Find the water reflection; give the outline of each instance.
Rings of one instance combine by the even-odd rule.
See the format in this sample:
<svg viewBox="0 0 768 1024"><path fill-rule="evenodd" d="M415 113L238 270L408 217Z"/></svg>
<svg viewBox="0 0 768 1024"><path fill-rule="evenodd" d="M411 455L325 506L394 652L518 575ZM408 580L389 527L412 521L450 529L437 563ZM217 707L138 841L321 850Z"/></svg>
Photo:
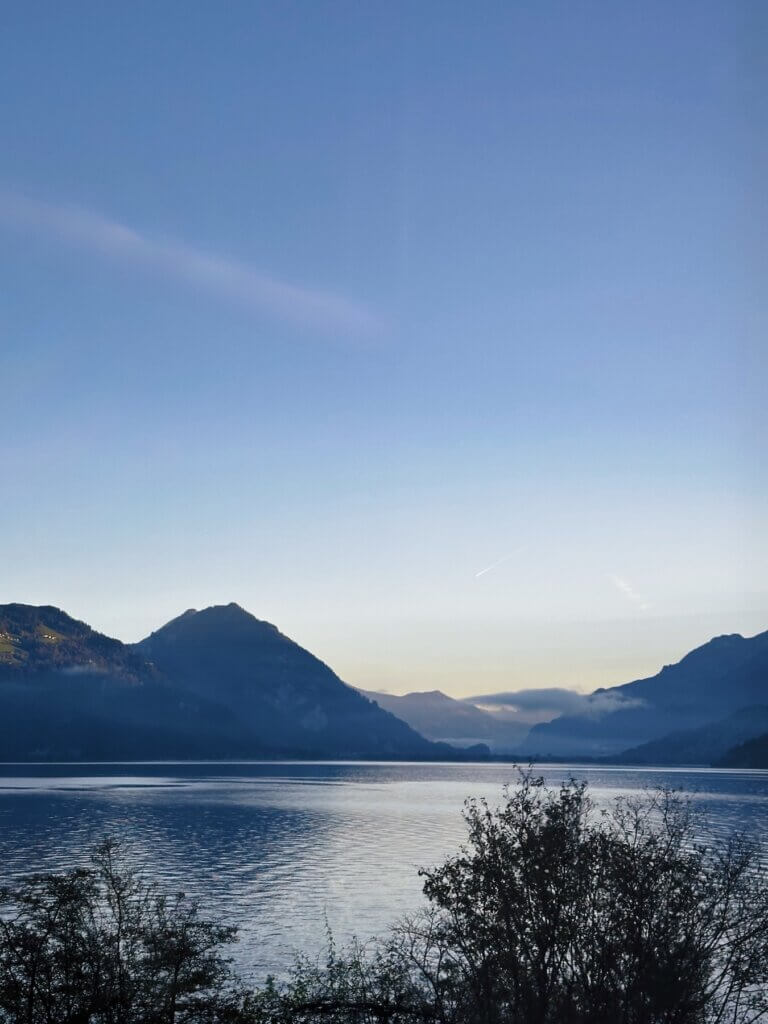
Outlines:
<svg viewBox="0 0 768 1024"><path fill-rule="evenodd" d="M255 977L283 969L297 949L320 951L324 942L325 918L338 938L381 933L392 919L415 907L421 897L417 866L435 863L456 849L463 838L461 803L471 795L498 801L503 784L515 782L515 768L503 765L377 764L324 763L134 764L121 765L0 766L0 854L6 876L82 864L90 847L107 834L126 839L133 861L165 887L198 895L207 911L218 912L242 928L237 962ZM666 771L550 766L541 772L553 785L572 775L589 780L593 797L600 804L649 786L668 785L691 792L707 813L707 830L718 835L742 827L764 836L768 826L768 772Z"/></svg>

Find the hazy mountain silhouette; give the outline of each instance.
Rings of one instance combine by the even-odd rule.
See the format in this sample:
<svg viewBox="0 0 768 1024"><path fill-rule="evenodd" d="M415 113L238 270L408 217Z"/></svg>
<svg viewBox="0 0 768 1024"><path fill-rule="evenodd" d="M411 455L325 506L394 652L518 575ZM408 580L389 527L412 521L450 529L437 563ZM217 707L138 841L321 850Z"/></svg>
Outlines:
<svg viewBox="0 0 768 1024"><path fill-rule="evenodd" d="M11 679L18 675L38 678L59 676L62 672L70 677L80 674L117 680L133 685L157 679L158 673L144 658L119 641L94 631L86 624L74 619L56 607L8 604L0 606L0 679Z"/></svg>
<svg viewBox="0 0 768 1024"><path fill-rule="evenodd" d="M768 703L768 631L748 639L738 635L717 637L652 677L579 697L579 710L533 727L525 738L518 726L436 691L399 697L371 693L372 700L344 683L330 668L268 623L259 620L235 604L185 612L139 643L131 646L100 634L56 608L12 604L0 606L0 760L311 757L424 758L486 756L487 746L458 751L419 734L463 744L482 742L524 756L623 756L639 762L709 762L765 726Z"/></svg>
<svg viewBox="0 0 768 1024"><path fill-rule="evenodd" d="M98 633L56 608L15 604L0 606L0 760L97 760L159 758L231 758L292 756L345 757L451 757L452 749L433 744L341 682L329 668L266 623L260 622L235 605L184 614L138 645L127 645Z"/></svg>
<svg viewBox="0 0 768 1024"><path fill-rule="evenodd" d="M122 643L97 632L53 606L0 605L0 759L105 759L221 756L233 746L244 755L249 739L235 715L220 705L174 689L143 656Z"/></svg>
<svg viewBox="0 0 768 1024"><path fill-rule="evenodd" d="M674 732L623 752L615 759L621 763L638 764L688 764L709 765L723 757L730 748L768 732L768 706L759 705L742 709L726 717L693 729Z"/></svg>
<svg viewBox="0 0 768 1024"><path fill-rule="evenodd" d="M768 769L768 731L759 736L730 749L715 763L715 767L722 767L752 769Z"/></svg>
<svg viewBox="0 0 768 1024"><path fill-rule="evenodd" d="M452 698L438 690L395 695L360 690L363 695L377 702L379 706L394 714L429 739L465 747L484 742L494 753L506 753L516 750L528 732L529 725L512 722L500 715L487 712L465 701Z"/></svg>
<svg viewBox="0 0 768 1024"><path fill-rule="evenodd" d="M736 634L717 637L683 657L680 662L665 667L655 676L610 688L597 690L590 695L584 711L534 726L522 746L522 752L544 756L611 756L674 732L698 728L749 706L768 704L768 635L767 631L749 639Z"/></svg>
<svg viewBox="0 0 768 1024"><path fill-rule="evenodd" d="M280 632L273 624L259 620L234 603L198 611L189 610L134 646L137 652L152 662L173 685L220 704L234 712L263 744L306 756L383 757L437 756L440 750L394 716L343 683L328 666Z"/></svg>

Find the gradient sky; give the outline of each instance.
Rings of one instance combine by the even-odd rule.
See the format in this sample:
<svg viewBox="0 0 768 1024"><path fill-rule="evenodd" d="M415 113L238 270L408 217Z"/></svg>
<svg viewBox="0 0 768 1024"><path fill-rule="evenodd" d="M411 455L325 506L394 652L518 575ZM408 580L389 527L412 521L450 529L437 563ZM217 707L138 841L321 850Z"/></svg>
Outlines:
<svg viewBox="0 0 768 1024"><path fill-rule="evenodd" d="M652 672L715 634L768 629L768 525L766 322L767 4L758 2L533 3L373 2L8 2L0 8L0 428L2 432L0 601L51 603L123 640L135 640L186 608L235 600L312 649L351 683L398 692L438 687L456 695L538 686L594 688Z"/></svg>

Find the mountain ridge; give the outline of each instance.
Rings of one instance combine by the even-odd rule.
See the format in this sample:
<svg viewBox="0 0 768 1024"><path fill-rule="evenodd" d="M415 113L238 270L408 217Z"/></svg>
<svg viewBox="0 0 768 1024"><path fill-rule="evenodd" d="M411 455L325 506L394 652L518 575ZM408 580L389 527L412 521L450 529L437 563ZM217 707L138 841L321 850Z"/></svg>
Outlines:
<svg viewBox="0 0 768 1024"><path fill-rule="evenodd" d="M127 644L102 634L52 605L0 604L0 760L169 757L319 757L421 759L487 757L489 745L500 755L530 758L582 757L645 763L710 763L760 729L768 706L768 630L746 638L738 634L720 634L649 677L597 690L563 706L568 712L529 728L436 690L397 695L360 690L343 681L332 668L269 623L234 603L186 610L137 643ZM447 743L470 747L461 753ZM514 702L514 692L500 695Z"/></svg>
<svg viewBox="0 0 768 1024"><path fill-rule="evenodd" d="M731 748L715 762L714 767L755 770L768 769L768 731Z"/></svg>
<svg viewBox="0 0 768 1024"><path fill-rule="evenodd" d="M723 634L690 651L674 664L666 665L655 675L613 687L598 689L588 696L587 712L559 717L552 721L533 726L522 751L544 755L569 756L576 754L613 757L669 733L696 728L750 706L768 703L768 630L748 638L738 634Z"/></svg>
<svg viewBox="0 0 768 1024"><path fill-rule="evenodd" d="M429 739L462 747L468 747L480 743L487 744L494 754L509 754L528 733L529 726L515 723L486 711L465 700L458 700L449 696L438 689L427 691L415 691L402 695L396 695L360 689L361 693L400 718Z"/></svg>
<svg viewBox="0 0 768 1024"><path fill-rule="evenodd" d="M755 738L768 731L768 705L756 705L740 709L728 716L705 724L696 728L670 733L634 748L623 751L617 759L620 763L627 764L710 765L724 756L733 748Z"/></svg>
<svg viewBox="0 0 768 1024"><path fill-rule="evenodd" d="M259 620L234 603L200 611L189 609L137 644L124 644L97 631L52 605L34 606L14 603L0 606L0 760L61 760L166 758L319 757L337 756L438 758L454 756L451 748L431 743L395 717L366 700L340 680L330 668L281 633L276 626ZM259 664L272 668L271 677L260 681L272 691L272 714L266 727L254 718L259 700L238 702L233 682L245 685ZM179 632L188 653L192 650L199 672L168 672L168 651ZM298 727L291 728L291 715L298 709L303 713ZM207 649L214 652L213 662L202 657ZM205 627L194 643L194 634L201 623Z"/></svg>
<svg viewBox="0 0 768 1024"><path fill-rule="evenodd" d="M233 602L183 614L169 622L132 647L153 663L170 681L202 696L214 697L212 681L216 680L215 699L260 723L255 734L278 744L290 736L309 750L323 749L323 743L331 744L335 751L350 757L361 753L360 736L368 736L370 752L384 755L437 753L430 743L403 722L377 706L341 680L329 666L279 631L272 623L259 619Z"/></svg>

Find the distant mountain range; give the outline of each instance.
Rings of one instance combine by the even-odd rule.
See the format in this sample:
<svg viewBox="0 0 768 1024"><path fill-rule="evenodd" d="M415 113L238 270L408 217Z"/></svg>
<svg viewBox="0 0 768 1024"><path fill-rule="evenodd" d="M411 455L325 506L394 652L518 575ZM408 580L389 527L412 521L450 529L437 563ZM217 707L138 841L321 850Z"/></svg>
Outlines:
<svg viewBox="0 0 768 1024"><path fill-rule="evenodd" d="M259 620L234 604L187 612L136 645L126 645L98 633L56 608L13 604L0 606L0 760L102 760L158 758L371 757L431 759L462 756L447 746L430 742L402 721L347 686L326 665L267 623Z"/></svg>
<svg viewBox="0 0 768 1024"><path fill-rule="evenodd" d="M495 713L486 711L466 701L452 698L438 690L410 693L398 696L385 693L360 690L362 694L405 721L427 738L466 748L475 744L487 744L494 753L505 754L518 750L529 731L529 725L512 721Z"/></svg>
<svg viewBox="0 0 768 1024"><path fill-rule="evenodd" d="M582 695L566 693L570 712L530 727L521 713L519 720L434 691L397 696L355 690L307 650L235 604L185 612L137 644L127 645L98 633L53 606L0 605L0 760L55 760L301 758L467 759L488 757L490 751L526 759L588 758L642 764L731 764L750 767L765 762L768 745L768 631L748 639L736 634L715 638L652 677ZM514 706L515 693L496 695L498 703ZM533 692L520 691L521 707Z"/></svg>
<svg viewBox="0 0 768 1024"><path fill-rule="evenodd" d="M768 731L768 631L751 638L734 635L717 637L686 655L678 664L666 666L653 677L583 695L571 694L578 710L551 716L551 720L530 727L524 723L471 704L469 700L455 700L438 691L416 692L400 696L370 692L366 694L431 739L443 740L458 745L480 741L487 743L493 752L525 759L589 759L636 764L710 764L728 756L729 749ZM506 704L515 705L515 692L499 695ZM532 690L519 694L526 697L529 705ZM740 756L747 759L750 748Z"/></svg>

